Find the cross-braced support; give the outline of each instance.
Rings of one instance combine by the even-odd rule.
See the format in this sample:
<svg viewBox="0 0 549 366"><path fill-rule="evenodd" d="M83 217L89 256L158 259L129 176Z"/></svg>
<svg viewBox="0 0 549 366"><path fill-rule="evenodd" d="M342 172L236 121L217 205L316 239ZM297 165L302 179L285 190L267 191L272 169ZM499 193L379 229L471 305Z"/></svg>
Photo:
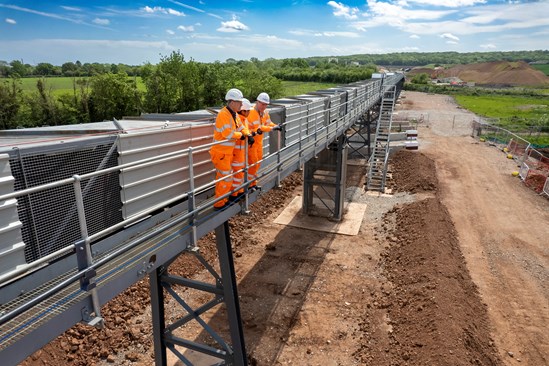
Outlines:
<svg viewBox="0 0 549 366"><path fill-rule="evenodd" d="M169 274L168 269L170 263L160 267L150 275L151 299L155 356L155 364L159 366L167 366L167 354L166 349L170 349L185 365L193 365L189 359L178 350L175 346L186 348L219 359L219 365L227 365L246 366L247 363L235 274L230 239L228 221L224 223L215 229L220 271L220 276L216 271L200 254L196 248L188 252L193 254L214 278L215 284L206 283ZM214 308L221 303L225 303L229 323L230 339L230 344L202 319L201 315ZM203 344L176 336L174 331L192 321L196 321L208 334L216 342L215 346ZM192 308L174 289L174 285L180 285L209 293L215 296L211 300L196 308ZM168 325L165 315L164 289L185 310L186 315Z"/></svg>
<svg viewBox="0 0 549 366"><path fill-rule="evenodd" d="M346 171L348 148L346 138L343 134L338 140L320 153L317 158L312 159L305 163L303 189L303 211L307 214L313 214L314 208L313 198L317 198L322 205L321 209L327 209L330 213L331 218L338 221L342 219L345 199L345 189Z"/></svg>

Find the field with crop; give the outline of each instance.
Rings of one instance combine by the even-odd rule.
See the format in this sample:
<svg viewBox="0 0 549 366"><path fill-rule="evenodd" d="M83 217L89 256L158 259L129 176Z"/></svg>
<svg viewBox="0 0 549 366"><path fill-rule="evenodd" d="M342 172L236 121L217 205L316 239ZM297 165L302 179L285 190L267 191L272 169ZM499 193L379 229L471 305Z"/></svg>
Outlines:
<svg viewBox="0 0 549 366"><path fill-rule="evenodd" d="M541 71L545 73L545 75L549 76L549 64L535 64L530 66L534 67L533 68Z"/></svg>
<svg viewBox="0 0 549 366"><path fill-rule="evenodd" d="M36 86L39 79L45 80L46 88L51 90L55 96L68 93L73 93L75 83L79 80L87 79L87 77L50 77L44 78L33 77L29 78L20 78L21 86L24 92L33 92L37 90ZM145 86L141 78L142 77L129 77L137 82L138 89L145 92Z"/></svg>
<svg viewBox="0 0 549 366"><path fill-rule="evenodd" d="M282 81L283 91L283 96L291 96L336 86L338 84L330 83L307 82L291 81ZM74 83L78 80L84 78L62 77L51 77L47 78L42 78L45 80L47 89L51 89L55 96L68 93L73 93L74 87ZM36 88L37 82L40 78L35 77L31 78L21 78L20 80L22 88L24 92L33 92L37 90ZM144 92L146 88L144 83L140 77L133 77L136 81L139 90Z"/></svg>

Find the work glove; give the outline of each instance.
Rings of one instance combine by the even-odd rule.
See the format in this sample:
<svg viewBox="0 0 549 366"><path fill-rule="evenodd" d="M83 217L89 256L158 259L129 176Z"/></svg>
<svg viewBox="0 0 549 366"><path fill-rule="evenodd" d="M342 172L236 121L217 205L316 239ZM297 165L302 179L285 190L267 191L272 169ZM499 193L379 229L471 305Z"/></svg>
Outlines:
<svg viewBox="0 0 549 366"><path fill-rule="evenodd" d="M273 127L273 131L274 130L282 131L282 127L281 125L277 125Z"/></svg>
<svg viewBox="0 0 549 366"><path fill-rule="evenodd" d="M240 138L240 140L245 140L247 136L243 134L242 134Z"/></svg>
<svg viewBox="0 0 549 366"><path fill-rule="evenodd" d="M256 132L254 131L252 131L251 134L252 138L254 136L256 136Z"/></svg>
<svg viewBox="0 0 549 366"><path fill-rule="evenodd" d="M260 135L264 133L263 132L259 127L256 132L259 136Z"/></svg>
<svg viewBox="0 0 549 366"><path fill-rule="evenodd" d="M249 146L252 146L253 145L255 141L253 137L251 136L253 135L249 135L248 138L248 142Z"/></svg>

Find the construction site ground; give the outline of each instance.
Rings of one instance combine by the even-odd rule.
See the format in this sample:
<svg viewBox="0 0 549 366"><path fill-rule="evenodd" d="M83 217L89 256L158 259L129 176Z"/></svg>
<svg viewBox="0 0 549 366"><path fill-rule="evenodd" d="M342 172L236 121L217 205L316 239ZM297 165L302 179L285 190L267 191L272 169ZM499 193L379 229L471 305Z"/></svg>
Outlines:
<svg viewBox="0 0 549 366"><path fill-rule="evenodd" d="M391 157L389 183L391 195L363 191L366 169L363 161L349 161L346 199L367 206L356 235L344 235L277 224L275 220L302 190L300 171L285 179L282 188L265 193L252 207L250 214L232 218L230 225L247 354L250 365L366 365L381 366L404 365L522 365L541 366L549 364L549 200L528 189L511 173L517 169L516 163L495 147L470 138L473 114L458 108L449 97L403 91L398 113L423 113L418 129L419 151L400 150ZM151 312L147 281L140 281L102 308L107 325L102 331L78 324L26 360L22 365L153 365ZM191 254L182 256L170 266L170 273L205 280L209 276ZM228 334L224 308L220 306L203 318L222 334ZM211 341L201 328L191 323L177 331L179 335L194 340ZM215 237L210 234L200 240L201 254L215 264ZM178 287L177 292L192 305L203 303L209 296ZM173 321L186 314L173 299L166 305L167 319ZM186 352L196 365L209 365L215 361ZM171 354L169 365L183 365Z"/></svg>

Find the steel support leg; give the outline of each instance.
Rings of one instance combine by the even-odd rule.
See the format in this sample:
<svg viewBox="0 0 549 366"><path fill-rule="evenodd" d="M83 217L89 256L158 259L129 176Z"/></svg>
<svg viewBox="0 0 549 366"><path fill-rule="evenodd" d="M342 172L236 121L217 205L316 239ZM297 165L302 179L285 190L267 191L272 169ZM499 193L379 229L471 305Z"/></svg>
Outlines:
<svg viewBox="0 0 549 366"><path fill-rule="evenodd" d="M164 309L164 295L161 283L161 277L165 268L161 266L154 271L150 273L149 278L151 298L152 319L155 362L156 366L167 366L167 358L166 345L164 339L165 326Z"/></svg>
<svg viewBox="0 0 549 366"><path fill-rule="evenodd" d="M230 240L229 225L227 221L215 228L220 274L203 258L197 250L188 251L198 259L215 280L215 284L188 279L174 275L170 275L167 271L170 264L174 259L150 273L150 282L153 334L156 366L167 366L167 348L169 348L185 365L193 365L176 347L177 346L193 350L200 353L221 359L224 365L247 366L247 362L237 289L232 250ZM201 318L202 314L212 309L222 302L225 302L231 340L230 345ZM173 333L178 328L194 320L221 346L217 348L181 338ZM214 295L213 299L196 308L192 308L174 289L177 285L195 289ZM165 300L164 291L179 303L187 314L170 324L166 324L165 313Z"/></svg>
<svg viewBox="0 0 549 366"><path fill-rule="evenodd" d="M234 264L230 239L230 234L228 220L215 229L221 275L223 282L224 296L229 322L231 339L234 356L234 365L239 366L246 366L247 362L240 310L237 291L236 276L234 268Z"/></svg>
<svg viewBox="0 0 549 366"><path fill-rule="evenodd" d="M316 196L320 201L331 213L331 218L337 221L342 219L344 209L346 172L348 150L348 146L345 135L341 135L338 140L327 149L323 150L316 159L313 159L305 163L303 186L303 212L308 215L312 214L313 208L313 198ZM321 195L316 193L315 188L316 187L325 194Z"/></svg>
<svg viewBox="0 0 549 366"><path fill-rule="evenodd" d="M335 205L334 220L340 221L343 217L345 197L347 164L348 146L345 135L343 135L338 138L337 144L336 161L336 174L335 197Z"/></svg>

